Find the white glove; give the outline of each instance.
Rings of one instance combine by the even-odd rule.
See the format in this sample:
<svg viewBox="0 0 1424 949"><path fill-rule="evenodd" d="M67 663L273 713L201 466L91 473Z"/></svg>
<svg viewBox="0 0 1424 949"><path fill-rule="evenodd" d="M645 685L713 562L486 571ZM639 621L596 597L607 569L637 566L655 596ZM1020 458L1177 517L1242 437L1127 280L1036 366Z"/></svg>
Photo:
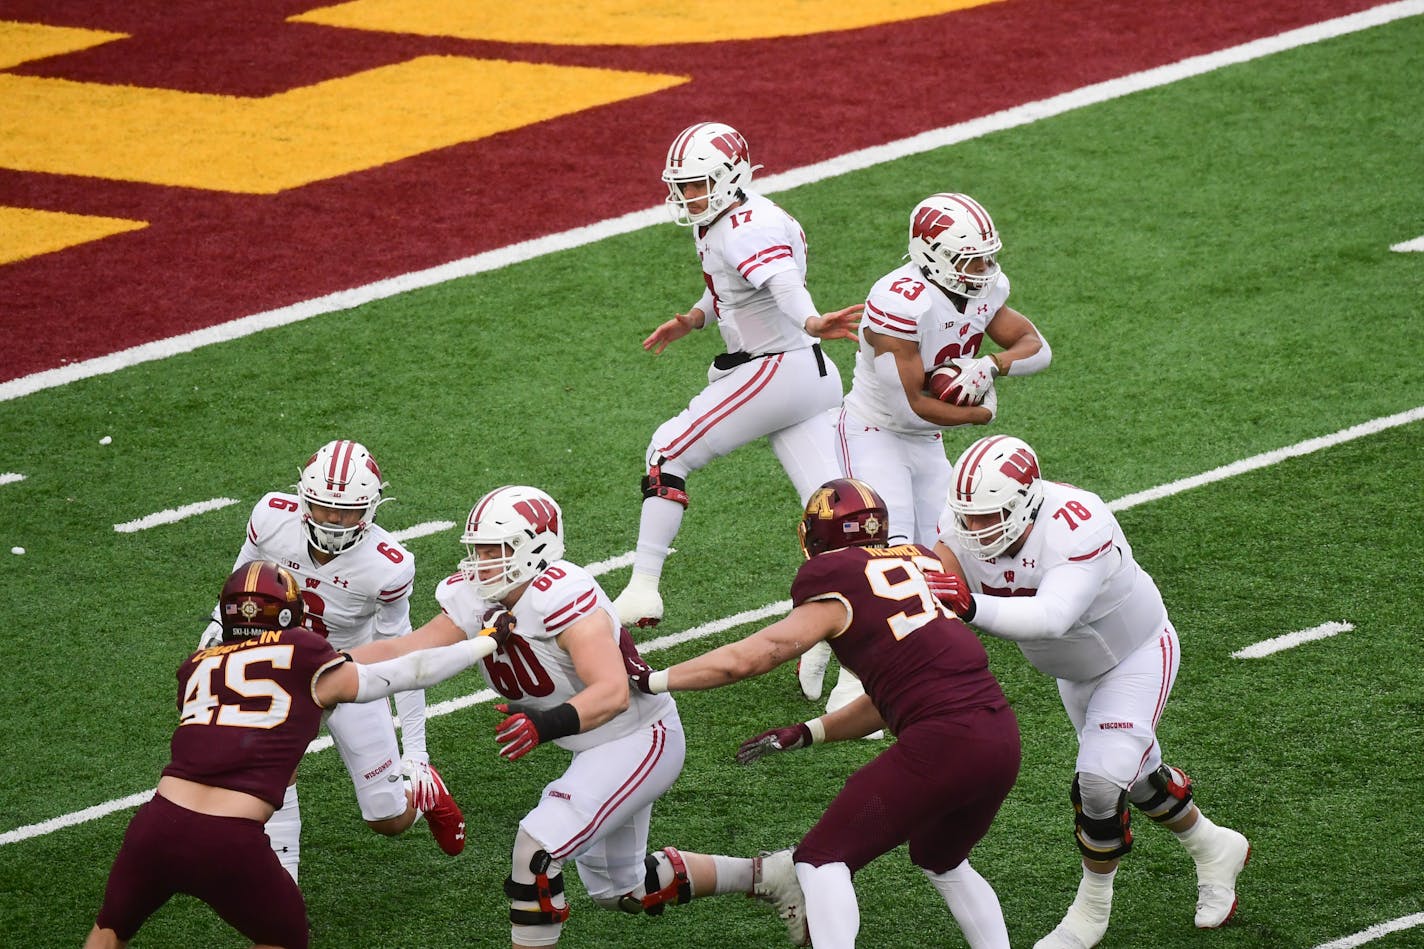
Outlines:
<svg viewBox="0 0 1424 949"><path fill-rule="evenodd" d="M997 412L997 391L992 385L984 395L979 405L989 410L990 414L990 418L986 424L991 423L996 420Z"/></svg>
<svg viewBox="0 0 1424 949"><path fill-rule="evenodd" d="M222 640L223 630L220 622L212 619L201 635L198 644L198 649L207 649L220 644Z"/></svg>
<svg viewBox="0 0 1424 949"><path fill-rule="evenodd" d="M960 374L946 394L944 400L960 406L968 406L980 404L986 393L992 389L997 367L993 360L987 356L980 357L961 357L950 360L952 364L960 369Z"/></svg>
<svg viewBox="0 0 1424 949"><path fill-rule="evenodd" d="M439 795L439 788L429 766L429 755L423 752L407 752L402 759L402 773L411 788L413 806L423 813L435 806Z"/></svg>

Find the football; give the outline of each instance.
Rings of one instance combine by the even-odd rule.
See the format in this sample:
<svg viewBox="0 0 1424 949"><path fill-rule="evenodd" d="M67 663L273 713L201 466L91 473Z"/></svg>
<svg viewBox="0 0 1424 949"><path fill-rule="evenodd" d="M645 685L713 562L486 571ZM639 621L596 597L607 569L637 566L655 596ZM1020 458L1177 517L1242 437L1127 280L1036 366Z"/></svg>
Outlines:
<svg viewBox="0 0 1424 949"><path fill-rule="evenodd" d="M961 373L960 368L951 364L945 364L936 367L926 375L925 384L925 390L934 397L942 401L950 401L945 397Z"/></svg>

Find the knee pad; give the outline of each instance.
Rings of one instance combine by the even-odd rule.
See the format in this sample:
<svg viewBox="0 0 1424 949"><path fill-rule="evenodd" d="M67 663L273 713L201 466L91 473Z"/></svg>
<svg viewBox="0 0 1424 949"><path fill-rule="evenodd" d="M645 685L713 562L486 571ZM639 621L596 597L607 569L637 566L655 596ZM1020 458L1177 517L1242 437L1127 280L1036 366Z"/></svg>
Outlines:
<svg viewBox="0 0 1424 949"><path fill-rule="evenodd" d="M564 884L561 861L554 860L548 852L538 845L521 829L516 838L512 875L505 880L504 891L510 902L509 918L514 928L514 941L526 945L552 945L557 943L562 925L570 915L564 895Z"/></svg>
<svg viewBox="0 0 1424 949"><path fill-rule="evenodd" d="M641 484L644 499L656 497L664 498L675 502L686 508L689 502L684 478L663 472L659 465L650 465L648 474L643 477Z"/></svg>
<svg viewBox="0 0 1424 949"><path fill-rule="evenodd" d="M658 853L650 853L645 859L645 872L644 893L641 898L641 909L649 915L660 915L668 902L675 905L689 902L692 897L691 886L685 863L679 851L671 846Z"/></svg>
<svg viewBox="0 0 1424 949"><path fill-rule="evenodd" d="M1075 838L1080 850L1087 859L1097 861L1110 861L1126 855L1131 850L1130 813L1127 807L1127 793L1101 776L1088 773L1075 774L1071 787L1070 795L1075 813Z"/></svg>
<svg viewBox="0 0 1424 949"><path fill-rule="evenodd" d="M1192 781L1186 773L1178 769L1163 764L1133 787L1131 796L1133 803L1151 819L1160 823L1168 823L1183 814L1192 804Z"/></svg>

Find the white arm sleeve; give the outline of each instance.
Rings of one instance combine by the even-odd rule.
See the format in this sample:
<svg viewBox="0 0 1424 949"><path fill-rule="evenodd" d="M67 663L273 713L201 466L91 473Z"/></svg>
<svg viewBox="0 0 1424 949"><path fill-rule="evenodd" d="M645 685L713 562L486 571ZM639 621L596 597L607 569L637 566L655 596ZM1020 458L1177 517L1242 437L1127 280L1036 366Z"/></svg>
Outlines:
<svg viewBox="0 0 1424 949"><path fill-rule="evenodd" d="M786 270L774 274L767 280L764 286L770 290L781 312L792 320L803 332L806 321L812 317L820 316L811 297L798 273L792 270Z"/></svg>
<svg viewBox="0 0 1424 949"><path fill-rule="evenodd" d="M1015 641L1058 639L1082 619L1103 585L1112 566L1112 558L1103 556L1084 563L1066 563L1048 570L1036 593L1030 597L1016 597L976 594L972 624L997 637Z"/></svg>
<svg viewBox="0 0 1424 949"><path fill-rule="evenodd" d="M401 737L400 742L403 755L427 754L426 739L426 701L424 689L414 689L395 693L395 706L400 722Z"/></svg>
<svg viewBox="0 0 1424 949"><path fill-rule="evenodd" d="M357 664L358 681L357 702L367 702L385 698L397 693L428 687L456 675L481 659L494 653L498 646L491 636L479 636L449 645L430 649L418 650L396 658L371 664Z"/></svg>
<svg viewBox="0 0 1424 949"><path fill-rule="evenodd" d="M1052 355L1050 346L1045 336L1034 326L1042 343L1040 350L1032 356L1024 359L1015 360L1008 368L1006 375L1013 376L1022 376L1036 373L1050 365Z"/></svg>
<svg viewBox="0 0 1424 949"><path fill-rule="evenodd" d="M897 427L903 431L931 432L940 430L942 426L924 419L914 412L908 401L893 353L886 352L876 356L873 363L876 377L886 392L885 402Z"/></svg>
<svg viewBox="0 0 1424 949"><path fill-rule="evenodd" d="M716 313L713 296L710 288L706 288L694 308L702 311L704 315L704 319L701 326L695 326L694 329L703 329L710 325L716 318Z"/></svg>

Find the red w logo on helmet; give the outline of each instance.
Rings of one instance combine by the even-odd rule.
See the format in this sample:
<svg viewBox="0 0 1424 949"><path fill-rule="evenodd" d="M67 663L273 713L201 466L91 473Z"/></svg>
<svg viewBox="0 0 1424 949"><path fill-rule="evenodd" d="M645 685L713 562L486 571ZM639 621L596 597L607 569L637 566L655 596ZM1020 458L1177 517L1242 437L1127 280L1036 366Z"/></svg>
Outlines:
<svg viewBox="0 0 1424 949"><path fill-rule="evenodd" d="M939 209L927 207L919 210L914 219L911 232L914 237L933 242L943 231L954 223L953 218Z"/></svg>
<svg viewBox="0 0 1424 949"><path fill-rule="evenodd" d="M548 500L541 498L535 498L519 501L513 505L513 509L527 520L536 532L558 532L558 510Z"/></svg>
<svg viewBox="0 0 1424 949"><path fill-rule="evenodd" d="M1034 480L1040 477L1040 471L1036 457L1028 450L1022 448L1017 451L1004 462L1000 469L1003 474L1022 484L1026 487L1030 486Z"/></svg>
<svg viewBox="0 0 1424 949"><path fill-rule="evenodd" d="M747 160L747 145L744 139L738 134L729 132L718 135L710 143L721 152L730 160Z"/></svg>

